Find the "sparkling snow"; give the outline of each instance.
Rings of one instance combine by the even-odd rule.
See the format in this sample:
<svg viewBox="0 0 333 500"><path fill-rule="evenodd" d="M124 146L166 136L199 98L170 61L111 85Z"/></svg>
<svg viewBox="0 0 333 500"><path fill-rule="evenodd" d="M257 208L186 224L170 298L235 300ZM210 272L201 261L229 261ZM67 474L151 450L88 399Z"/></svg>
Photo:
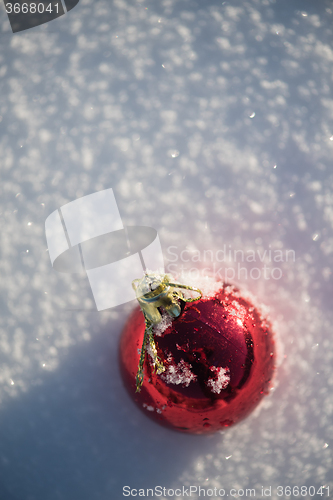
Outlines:
<svg viewBox="0 0 333 500"><path fill-rule="evenodd" d="M333 200L333 109L332 86L333 54L333 9L330 1L242 0L223 1L81 0L73 10L48 24L13 35L4 8L0 9L0 178L0 304L0 460L3 471L0 498L36 500L105 500L122 497L122 486L151 488L159 484L172 489L190 485L212 488L256 488L256 498L261 498L261 488L272 488L272 500L278 499L276 486L329 486L332 492L333 379L332 316ZM125 394L118 368L118 345L121 329L134 304L128 304L98 314L85 274L59 274L51 268L44 231L45 218L53 211L76 198L113 187L123 224L155 227L161 239L167 272L176 278L189 273L196 287L206 275L235 284L265 307L280 339L280 363L273 391L253 414L239 424L211 436L192 436L170 431L151 421Z"/></svg>

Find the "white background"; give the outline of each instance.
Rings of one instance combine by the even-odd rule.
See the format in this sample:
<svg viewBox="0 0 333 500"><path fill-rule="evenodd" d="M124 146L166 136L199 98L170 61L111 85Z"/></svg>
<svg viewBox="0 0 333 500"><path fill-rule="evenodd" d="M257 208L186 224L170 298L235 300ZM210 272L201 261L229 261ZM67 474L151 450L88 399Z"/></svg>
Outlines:
<svg viewBox="0 0 333 500"><path fill-rule="evenodd" d="M196 485L211 488L256 488L259 499L262 485L275 489L278 485L330 485L333 492L332 451L332 306L333 200L332 192L333 118L332 82L333 51L331 2L321 0L236 0L228 2L176 0L154 1L81 1L71 12L48 24L13 35L2 3L1 7L0 91L0 201L1 280L0 351L0 428L1 500L105 500L122 497L122 486L140 487ZM59 207L82 196L113 187L124 225L148 225L158 230L167 265L170 261L169 245L177 246L178 255L184 248L217 251L225 246L239 250L294 249L297 260L277 263L284 275L279 279L239 279L268 309L281 343L281 360L274 391L251 417L234 427L211 436L184 435L159 427L136 408L122 386L118 368L118 343L122 327L134 303L98 314L85 276L60 274L51 268L44 232L45 218ZM263 267L261 261L243 264L249 267ZM197 262L194 267L200 269L208 263Z"/></svg>

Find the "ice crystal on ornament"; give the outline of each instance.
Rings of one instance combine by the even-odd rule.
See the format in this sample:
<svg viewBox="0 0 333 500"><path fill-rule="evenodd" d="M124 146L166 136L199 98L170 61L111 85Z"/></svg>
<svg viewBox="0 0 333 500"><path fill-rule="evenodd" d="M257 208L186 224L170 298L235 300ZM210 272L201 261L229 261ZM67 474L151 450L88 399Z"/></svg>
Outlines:
<svg viewBox="0 0 333 500"><path fill-rule="evenodd" d="M161 336L166 329L171 326L172 322L172 318L166 313L164 313L160 316L162 316L161 322L154 326L154 335L159 336Z"/></svg>
<svg viewBox="0 0 333 500"><path fill-rule="evenodd" d="M229 370L228 368L217 367L213 366L209 369L214 372L214 378L209 378L207 382L207 386L210 388L213 393L220 394L221 391L227 387L230 381L230 377Z"/></svg>
<svg viewBox="0 0 333 500"><path fill-rule="evenodd" d="M149 411L154 411L154 407L150 405L148 405L144 403L143 406L145 408Z"/></svg>
<svg viewBox="0 0 333 500"><path fill-rule="evenodd" d="M212 277L199 277L194 278L189 274L183 273L179 278L179 282L186 285L199 288L201 290L203 298L208 299L214 297L221 287L221 283L217 281ZM183 293L186 298L190 297L193 292L185 290Z"/></svg>
<svg viewBox="0 0 333 500"><path fill-rule="evenodd" d="M178 385L181 384L185 387L188 387L192 380L196 380L197 376L190 371L192 367L188 362L187 364L182 358L177 365L173 364L169 365L164 373L160 375L162 379L167 383Z"/></svg>

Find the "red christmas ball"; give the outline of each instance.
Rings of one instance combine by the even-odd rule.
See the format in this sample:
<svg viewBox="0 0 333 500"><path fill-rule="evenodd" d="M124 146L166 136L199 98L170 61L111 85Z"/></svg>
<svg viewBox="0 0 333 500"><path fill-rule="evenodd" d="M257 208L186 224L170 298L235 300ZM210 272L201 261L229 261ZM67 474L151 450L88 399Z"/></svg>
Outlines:
<svg viewBox="0 0 333 500"><path fill-rule="evenodd" d="M121 371L126 388L136 403L149 417L166 426L176 430L195 434L214 432L234 424L246 417L269 391L275 363L275 345L270 326L248 299L243 298L238 289L229 285L222 284L219 290L209 298L204 297L197 301L183 306L183 312L179 318L167 321L155 327L154 338L158 355L166 370L160 374L155 373L152 353L147 350L144 362L144 378L140 393L136 391L136 377L145 328L145 320L140 307L135 309L126 323L121 339L120 348Z"/></svg>

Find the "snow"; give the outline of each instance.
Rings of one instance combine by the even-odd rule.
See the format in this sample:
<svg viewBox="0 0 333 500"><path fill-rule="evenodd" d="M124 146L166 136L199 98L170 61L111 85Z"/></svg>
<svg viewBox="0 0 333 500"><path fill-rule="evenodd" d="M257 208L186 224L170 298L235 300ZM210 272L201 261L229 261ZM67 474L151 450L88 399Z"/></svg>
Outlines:
<svg viewBox="0 0 333 500"><path fill-rule="evenodd" d="M0 130L0 244L1 304L0 327L0 459L3 470L0 498L105 500L121 496L123 485L146 488L161 484L171 489L189 485L211 488L256 488L258 498L262 488L272 486L272 499L277 499L277 486L327 485L332 489L333 381L332 320L333 191L332 159L333 145L332 52L332 7L329 1L294 0L177 1L82 0L68 14L40 27L12 35L4 8L0 10ZM148 226L157 229L164 252L166 271L176 278L187 272L197 284L206 275L243 287L258 305L267 307L274 329L279 332L281 350L275 388L254 413L238 425L211 436L189 436L160 427L138 410L125 392L118 372L118 343L122 327L134 304L126 304L98 314L86 275L58 273L51 266L44 233L45 218L64 204L108 187L113 189L123 224ZM273 261L268 251L295 251L295 259ZM256 256L254 261L229 258L228 249Z"/></svg>
<svg viewBox="0 0 333 500"><path fill-rule="evenodd" d="M163 311L161 316L162 318L160 322L154 326L154 335L159 336L161 336L165 330L171 326L172 322L172 318L165 312L163 314Z"/></svg>
<svg viewBox="0 0 333 500"><path fill-rule="evenodd" d="M183 273L175 282L183 284L199 289L202 294L202 298L208 299L214 297L221 288L222 281L218 281L213 277L207 275L203 277L194 277L189 274ZM197 292L180 289L185 298L194 298L198 296Z"/></svg>
<svg viewBox="0 0 333 500"><path fill-rule="evenodd" d="M214 393L220 394L221 390L225 389L228 385L230 381L229 369L227 368L218 367L212 366L211 369L213 372L215 376L213 378L209 378L207 382L207 385L211 390Z"/></svg>
<svg viewBox="0 0 333 500"><path fill-rule="evenodd" d="M195 381L197 377L191 370L192 367L190 363L186 363L182 358L176 366L173 362L166 368L165 372L160 375L160 376L167 384L171 384L178 385L182 384L183 387L188 387L192 381Z"/></svg>

